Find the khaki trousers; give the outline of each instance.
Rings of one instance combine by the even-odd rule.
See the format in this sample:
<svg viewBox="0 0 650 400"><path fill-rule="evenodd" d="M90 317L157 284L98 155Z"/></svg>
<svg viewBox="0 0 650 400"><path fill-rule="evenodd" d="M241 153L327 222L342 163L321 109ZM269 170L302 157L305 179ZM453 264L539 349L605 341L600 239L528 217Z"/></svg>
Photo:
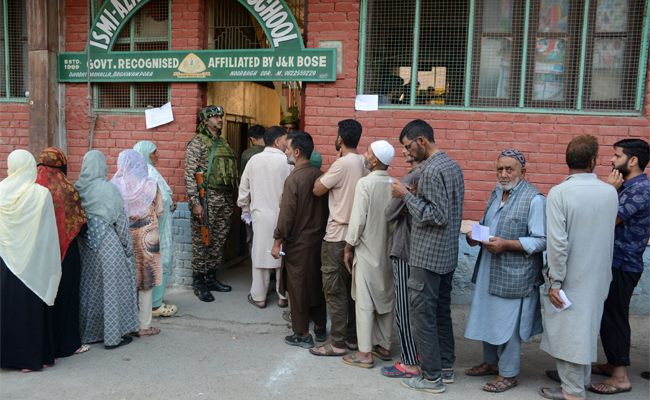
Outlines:
<svg viewBox="0 0 650 400"><path fill-rule="evenodd" d="M586 398L586 392L585 387L590 384L591 376L591 364L587 365L575 364L564 360L556 359L556 364L561 382L561 386L568 394L581 398Z"/></svg>
<svg viewBox="0 0 650 400"><path fill-rule="evenodd" d="M286 300L286 295L279 293L279 282L281 274L281 268L274 269L270 268L266 269L252 267L252 284L250 292L253 300L259 302L265 301L267 296L271 274L274 270L276 274L276 291L280 299Z"/></svg>
<svg viewBox="0 0 650 400"><path fill-rule="evenodd" d="M138 290L138 307L139 329L144 330L149 329L151 324L152 318L152 298L153 288L145 290Z"/></svg>
<svg viewBox="0 0 650 400"><path fill-rule="evenodd" d="M374 345L378 345L390 351L393 325L395 320L395 314L394 309L390 312L383 314L379 314L372 310L365 310L360 307L357 298L356 309L356 328L359 351L366 353L371 352Z"/></svg>

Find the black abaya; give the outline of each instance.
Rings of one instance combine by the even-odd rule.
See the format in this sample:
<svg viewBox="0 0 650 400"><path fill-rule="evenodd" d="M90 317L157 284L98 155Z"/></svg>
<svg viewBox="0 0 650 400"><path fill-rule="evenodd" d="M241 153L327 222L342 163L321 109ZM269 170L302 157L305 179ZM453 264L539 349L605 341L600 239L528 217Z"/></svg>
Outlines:
<svg viewBox="0 0 650 400"><path fill-rule="evenodd" d="M54 305L52 311L52 317L54 338L55 354L57 358L71 356L81 347L81 343L79 323L79 299L80 277L81 272L80 265L80 258L77 237L70 244L62 263L62 275Z"/></svg>
<svg viewBox="0 0 650 400"><path fill-rule="evenodd" d="M55 351L52 318L52 309L9 270L4 261L0 257L0 367L5 368L13 367L23 369L40 370L46 365L54 364L55 356Z"/></svg>

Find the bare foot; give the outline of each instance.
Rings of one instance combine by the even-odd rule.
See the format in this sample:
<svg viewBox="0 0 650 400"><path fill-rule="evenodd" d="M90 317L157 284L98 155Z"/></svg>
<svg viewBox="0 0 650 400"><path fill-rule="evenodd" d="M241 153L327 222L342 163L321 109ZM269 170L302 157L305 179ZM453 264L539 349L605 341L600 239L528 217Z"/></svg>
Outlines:
<svg viewBox="0 0 650 400"><path fill-rule="evenodd" d="M412 372L416 373L419 372L419 369L417 365L408 365L400 363L402 367L405 371Z"/></svg>
<svg viewBox="0 0 650 400"><path fill-rule="evenodd" d="M587 398L580 398L569 394L563 389L562 388L562 393L565 399L570 400L584 400ZM546 395L547 393L547 389L544 389L543 391Z"/></svg>
<svg viewBox="0 0 650 400"><path fill-rule="evenodd" d="M366 364L370 364L375 362L373 358L372 353L357 352L354 356L360 361ZM347 355L346 356L342 358L350 363L354 363L354 360L352 360L351 356Z"/></svg>
<svg viewBox="0 0 650 400"><path fill-rule="evenodd" d="M356 350L358 349L358 345L356 344L352 344L346 341L346 343L345 341L347 347L352 350Z"/></svg>
<svg viewBox="0 0 650 400"><path fill-rule="evenodd" d="M287 305L288 307L288 302L287 300L279 299L278 302L278 306L282 308L286 307Z"/></svg>
<svg viewBox="0 0 650 400"><path fill-rule="evenodd" d="M326 345L330 345L333 353L341 355L346 353L346 349L340 349L334 346L329 343L326 343L325 345L311 349L310 350L311 352L316 354L327 355L327 352L325 348Z"/></svg>

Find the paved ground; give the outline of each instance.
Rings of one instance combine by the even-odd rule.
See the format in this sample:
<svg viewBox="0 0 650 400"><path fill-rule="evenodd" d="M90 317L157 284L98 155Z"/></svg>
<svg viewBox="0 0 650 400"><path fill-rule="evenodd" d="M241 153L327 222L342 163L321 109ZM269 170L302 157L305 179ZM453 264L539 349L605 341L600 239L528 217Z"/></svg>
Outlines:
<svg viewBox="0 0 650 400"><path fill-rule="evenodd" d="M222 280L235 288L230 294L214 294L217 299L214 303L200 303L190 291L167 292L166 301L179 306L179 314L169 319L157 318L153 325L162 329L161 335L144 339L134 339L130 345L114 350L105 350L102 344L94 344L90 352L60 360L57 366L38 372L25 374L16 370L2 369L0 375L0 399L196 399L268 399L280 396L287 399L411 399L432 398L436 395L410 391L402 387L399 380L382 377L378 367L392 363L376 360L376 367L368 370L344 365L339 358L314 357L305 350L285 345L282 338L291 330L281 317L282 309L278 308L276 294L268 298L269 307L261 311L246 302L250 281L250 266L244 264L221 274ZM466 400L481 399L542 399L536 393L540 386L554 386L554 382L546 378L543 371L554 367L554 361L539 349L539 336L524 345L522 352L522 372L518 379L519 386L501 394L489 394L479 389L488 380L480 377L472 378L462 374L465 369L481 362L481 344L462 338L469 306L453 306L457 360L455 367L456 379L439 398ZM649 318L636 316L632 319L633 339L631 378L634 389L631 393L614 396L617 400L649 398L649 382L639 377L640 372L649 369ZM588 399L607 398L589 392ZM400 357L396 341L393 351L393 357Z"/></svg>

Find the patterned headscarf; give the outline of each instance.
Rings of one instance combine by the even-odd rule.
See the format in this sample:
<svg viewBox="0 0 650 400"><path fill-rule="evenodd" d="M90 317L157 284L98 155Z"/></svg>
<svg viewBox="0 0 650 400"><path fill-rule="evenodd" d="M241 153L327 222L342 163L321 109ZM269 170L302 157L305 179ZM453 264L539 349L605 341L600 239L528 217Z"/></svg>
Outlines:
<svg viewBox="0 0 650 400"><path fill-rule="evenodd" d="M522 152L519 151L511 148L512 149L506 149L501 152L498 158L506 157L510 157L516 159L521 165L523 169L526 165L526 161L525 157Z"/></svg>
<svg viewBox="0 0 650 400"><path fill-rule="evenodd" d="M54 147L50 147L42 151L39 158L39 163L36 182L50 191L53 201L59 239L59 243L62 261L65 256L69 245L79 232L80 228L86 223L87 218L82 206L79 194L67 177L63 169L67 164L67 158L61 149Z"/></svg>
<svg viewBox="0 0 650 400"><path fill-rule="evenodd" d="M119 190L124 200L124 207L127 217L138 217L146 215L148 209L151 204L155 200L158 186L155 179L149 177L147 162L143 156L138 152L128 148L120 153L118 159L117 171L111 181Z"/></svg>

